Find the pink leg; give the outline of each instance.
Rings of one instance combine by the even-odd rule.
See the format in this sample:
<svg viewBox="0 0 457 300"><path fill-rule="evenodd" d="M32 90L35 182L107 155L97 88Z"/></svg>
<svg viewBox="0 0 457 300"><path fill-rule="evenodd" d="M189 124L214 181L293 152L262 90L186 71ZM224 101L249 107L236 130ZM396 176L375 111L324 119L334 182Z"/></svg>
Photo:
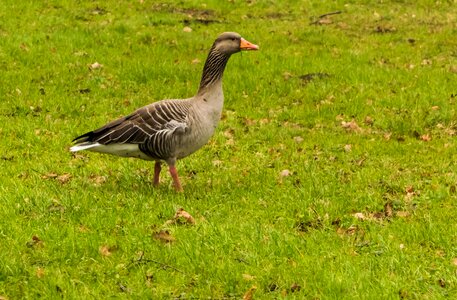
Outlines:
<svg viewBox="0 0 457 300"><path fill-rule="evenodd" d="M181 192L183 191L183 189L182 187L179 179L177 170L175 166L174 165L170 165L172 166L169 166L169 171L172 177L174 186L176 191Z"/></svg>
<svg viewBox="0 0 457 300"><path fill-rule="evenodd" d="M153 184L154 186L158 186L160 181L159 178L160 173L161 169L161 165L160 161L156 161L154 167L154 179Z"/></svg>

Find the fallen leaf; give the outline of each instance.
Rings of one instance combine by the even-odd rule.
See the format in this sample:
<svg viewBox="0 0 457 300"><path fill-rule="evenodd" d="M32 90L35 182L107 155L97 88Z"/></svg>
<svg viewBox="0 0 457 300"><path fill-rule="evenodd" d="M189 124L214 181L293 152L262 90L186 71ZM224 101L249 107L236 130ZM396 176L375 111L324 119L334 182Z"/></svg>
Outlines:
<svg viewBox="0 0 457 300"><path fill-rule="evenodd" d="M48 207L48 211L51 212L59 212L63 213L65 211L65 207L58 201L57 200L53 200L53 201Z"/></svg>
<svg viewBox="0 0 457 300"><path fill-rule="evenodd" d="M71 174L67 173L62 173L64 174L59 175L56 173L50 172L52 173L48 173L41 176L42 179L55 179L61 183L62 184L64 184L68 182L71 178L72 177Z"/></svg>
<svg viewBox="0 0 457 300"><path fill-rule="evenodd" d="M292 293L297 292L299 292L301 290L301 286L295 283L293 283L290 288L290 289Z"/></svg>
<svg viewBox="0 0 457 300"><path fill-rule="evenodd" d="M157 232L156 231L153 235L153 238L157 240L166 244L176 241L176 239L170 234L168 230L161 230Z"/></svg>
<svg viewBox="0 0 457 300"><path fill-rule="evenodd" d="M20 45L20 49L24 50L26 52L30 51L29 50L28 46L24 43L21 43Z"/></svg>
<svg viewBox="0 0 457 300"><path fill-rule="evenodd" d="M304 140L304 138L300 136L296 136L293 138L294 142L298 143L302 143Z"/></svg>
<svg viewBox="0 0 457 300"><path fill-rule="evenodd" d="M431 137L429 134L425 134L420 137L421 140L426 142L431 141L432 138Z"/></svg>
<svg viewBox="0 0 457 300"><path fill-rule="evenodd" d="M78 231L82 233L85 233L90 231L89 228L84 225L80 225L78 228Z"/></svg>
<svg viewBox="0 0 457 300"><path fill-rule="evenodd" d="M352 145L350 144L346 144L344 147L344 151L346 152L350 152L352 149Z"/></svg>
<svg viewBox="0 0 457 300"><path fill-rule="evenodd" d="M386 141L389 141L391 139L392 133L385 133L383 136Z"/></svg>
<svg viewBox="0 0 457 300"><path fill-rule="evenodd" d="M397 211L395 214L396 216L401 218L405 218L410 216L410 213L406 211Z"/></svg>
<svg viewBox="0 0 457 300"><path fill-rule="evenodd" d="M188 33L192 32L192 28L191 28L187 26L183 28L183 31Z"/></svg>
<svg viewBox="0 0 457 300"><path fill-rule="evenodd" d="M56 179L58 181L62 184L68 183L70 180L72 176L68 173L64 173L64 174L58 176Z"/></svg>
<svg viewBox="0 0 457 300"><path fill-rule="evenodd" d="M274 283L270 283L267 288L268 288L268 290L269 292L273 292L279 289L279 286L277 284L273 282Z"/></svg>
<svg viewBox="0 0 457 300"><path fill-rule="evenodd" d="M283 74L284 80L288 80L292 77L294 76L289 72L284 72Z"/></svg>
<svg viewBox="0 0 457 300"><path fill-rule="evenodd" d="M36 270L36 276L39 278L43 278L45 274L45 270L43 268L39 267Z"/></svg>
<svg viewBox="0 0 457 300"><path fill-rule="evenodd" d="M374 119L372 117L368 116L366 116L364 120L364 122L365 124L370 126L373 125L374 121Z"/></svg>
<svg viewBox="0 0 457 300"><path fill-rule="evenodd" d="M455 266L457 266L457 258L453 258L452 260L452 264Z"/></svg>
<svg viewBox="0 0 457 300"><path fill-rule="evenodd" d="M99 252L102 256L106 256L107 257L112 255L112 250L109 246L105 245L101 246L100 245Z"/></svg>
<svg viewBox="0 0 457 300"><path fill-rule="evenodd" d="M391 202L387 202L384 206L384 215L387 217L392 217L393 215L393 209L392 204Z"/></svg>
<svg viewBox="0 0 457 300"><path fill-rule="evenodd" d="M366 218L364 214L359 212L352 215L354 216L354 217L360 220L365 220Z"/></svg>
<svg viewBox="0 0 457 300"><path fill-rule="evenodd" d="M341 124L342 128L346 129L348 131L359 132L363 130L359 127L359 126L353 118L350 122L342 121Z"/></svg>
<svg viewBox="0 0 457 300"><path fill-rule="evenodd" d="M43 179L55 178L59 175L55 173L47 173L49 174L45 174L40 177Z"/></svg>
<svg viewBox="0 0 457 300"><path fill-rule="evenodd" d="M44 246L44 244L43 242L38 236L34 235L31 240L26 243L27 247L32 248L32 247L36 248L40 248Z"/></svg>
<svg viewBox="0 0 457 300"><path fill-rule="evenodd" d="M252 286L243 296L243 300L251 300L253 299L253 295L257 288L256 286Z"/></svg>
<svg viewBox="0 0 457 300"><path fill-rule="evenodd" d="M97 175L95 174L91 174L89 177L90 181L96 186L99 186L106 182L107 178L104 176Z"/></svg>
<svg viewBox="0 0 457 300"><path fill-rule="evenodd" d="M281 177L287 177L292 175L293 174L290 170L286 169L285 169L281 171L280 174Z"/></svg>
<svg viewBox="0 0 457 300"><path fill-rule="evenodd" d="M256 277L252 275L248 274L242 274L243 279L247 281L251 281L255 280Z"/></svg>
<svg viewBox="0 0 457 300"><path fill-rule="evenodd" d="M266 118L261 119L259 120L259 124L264 125L265 125L271 122L271 120Z"/></svg>
<svg viewBox="0 0 457 300"><path fill-rule="evenodd" d="M354 234L357 230L357 226L351 225L348 229L347 227L346 233L350 235Z"/></svg>
<svg viewBox="0 0 457 300"><path fill-rule="evenodd" d="M194 225L195 223L195 219L187 212L182 208L179 208L175 214L174 218L173 219L178 223L183 224L187 223L188 224Z"/></svg>
<svg viewBox="0 0 457 300"><path fill-rule="evenodd" d="M99 69L103 67L103 65L97 62L95 62L93 63L88 67L92 70Z"/></svg>
<svg viewBox="0 0 457 300"><path fill-rule="evenodd" d="M432 65L432 60L428 59L424 59L423 61L422 59L421 65Z"/></svg>
<svg viewBox="0 0 457 300"><path fill-rule="evenodd" d="M417 195L417 194L412 186L407 186L405 190L406 193L405 198L406 201L411 201L412 198L416 195Z"/></svg>
<svg viewBox="0 0 457 300"><path fill-rule="evenodd" d="M378 25L375 30L375 32L380 33L387 33L396 32L396 28L388 25Z"/></svg>
<svg viewBox="0 0 457 300"><path fill-rule="evenodd" d="M319 20L315 23L317 24L322 25L328 25L333 23L333 21L329 18L323 18Z"/></svg>
<svg viewBox="0 0 457 300"><path fill-rule="evenodd" d="M213 166L218 167L222 165L224 163L220 160L213 160L212 162Z"/></svg>
<svg viewBox="0 0 457 300"><path fill-rule="evenodd" d="M197 58L193 59L191 63L193 64L197 64L201 63L201 60Z"/></svg>
<svg viewBox="0 0 457 300"><path fill-rule="evenodd" d="M441 278L438 280L438 285L439 283L440 287L444 288L446 287L446 283L445 279Z"/></svg>

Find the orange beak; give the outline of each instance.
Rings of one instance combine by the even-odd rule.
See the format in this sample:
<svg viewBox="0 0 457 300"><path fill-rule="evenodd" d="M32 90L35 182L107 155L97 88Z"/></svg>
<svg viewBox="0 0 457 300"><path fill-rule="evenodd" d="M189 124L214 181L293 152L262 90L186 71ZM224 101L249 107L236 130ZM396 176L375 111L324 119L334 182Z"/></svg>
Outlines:
<svg viewBox="0 0 457 300"><path fill-rule="evenodd" d="M251 43L243 38L241 38L240 47L241 50L258 50L259 48L260 47L256 45Z"/></svg>

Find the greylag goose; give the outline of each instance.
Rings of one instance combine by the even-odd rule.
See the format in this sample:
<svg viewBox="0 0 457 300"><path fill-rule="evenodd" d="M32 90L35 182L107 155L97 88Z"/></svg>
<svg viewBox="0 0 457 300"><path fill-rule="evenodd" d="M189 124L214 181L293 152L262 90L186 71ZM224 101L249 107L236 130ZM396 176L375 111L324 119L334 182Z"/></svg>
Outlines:
<svg viewBox="0 0 457 300"><path fill-rule="evenodd" d="M197 94L193 98L183 99L171 99L159 101L145 106L126 116L113 121L100 128L77 137L73 140L76 144L70 148L71 152L83 150L112 154L123 157L132 157L155 161L153 185L158 186L161 167L161 162L165 161L169 168L169 172L172 178L174 187L177 191L182 191L182 186L179 179L176 164L177 160L186 157L205 145L214 132L220 119L224 100L222 85L222 78L225 67L231 55L242 50L258 50L259 47L242 38L238 33L226 32L218 36L211 48L203 69L201 80Z"/></svg>

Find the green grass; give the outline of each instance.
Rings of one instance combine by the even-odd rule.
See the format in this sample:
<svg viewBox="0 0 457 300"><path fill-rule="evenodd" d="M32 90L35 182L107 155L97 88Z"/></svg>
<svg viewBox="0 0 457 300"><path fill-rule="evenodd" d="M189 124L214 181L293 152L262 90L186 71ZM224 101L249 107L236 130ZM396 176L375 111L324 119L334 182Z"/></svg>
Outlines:
<svg viewBox="0 0 457 300"><path fill-rule="evenodd" d="M457 297L456 195L457 69L457 9L454 1L256 1L162 1L13 1L7 0L0 3L0 298L130 298L239 299L255 285L254 299L436 299ZM72 138L149 103L166 98L182 98L194 95L208 50L215 37L223 31L237 31L250 41L260 45L260 51L233 55L224 74L225 106L223 120L209 144L177 165L186 192L176 194L165 171L160 188L151 186L153 165L149 162L88 153L72 156L68 151ZM195 217L196 225L166 224L180 207ZM153 237L159 230L167 230L176 241L166 244ZM339 10L343 13L329 16L330 23L312 25L319 15ZM328 74L308 81L301 78L310 73ZM104 67L90 71L89 66L97 61ZM182 31L185 26L192 27L192 33ZM342 126L354 120L352 129ZM281 176L282 170L289 170L289 176Z"/></svg>

